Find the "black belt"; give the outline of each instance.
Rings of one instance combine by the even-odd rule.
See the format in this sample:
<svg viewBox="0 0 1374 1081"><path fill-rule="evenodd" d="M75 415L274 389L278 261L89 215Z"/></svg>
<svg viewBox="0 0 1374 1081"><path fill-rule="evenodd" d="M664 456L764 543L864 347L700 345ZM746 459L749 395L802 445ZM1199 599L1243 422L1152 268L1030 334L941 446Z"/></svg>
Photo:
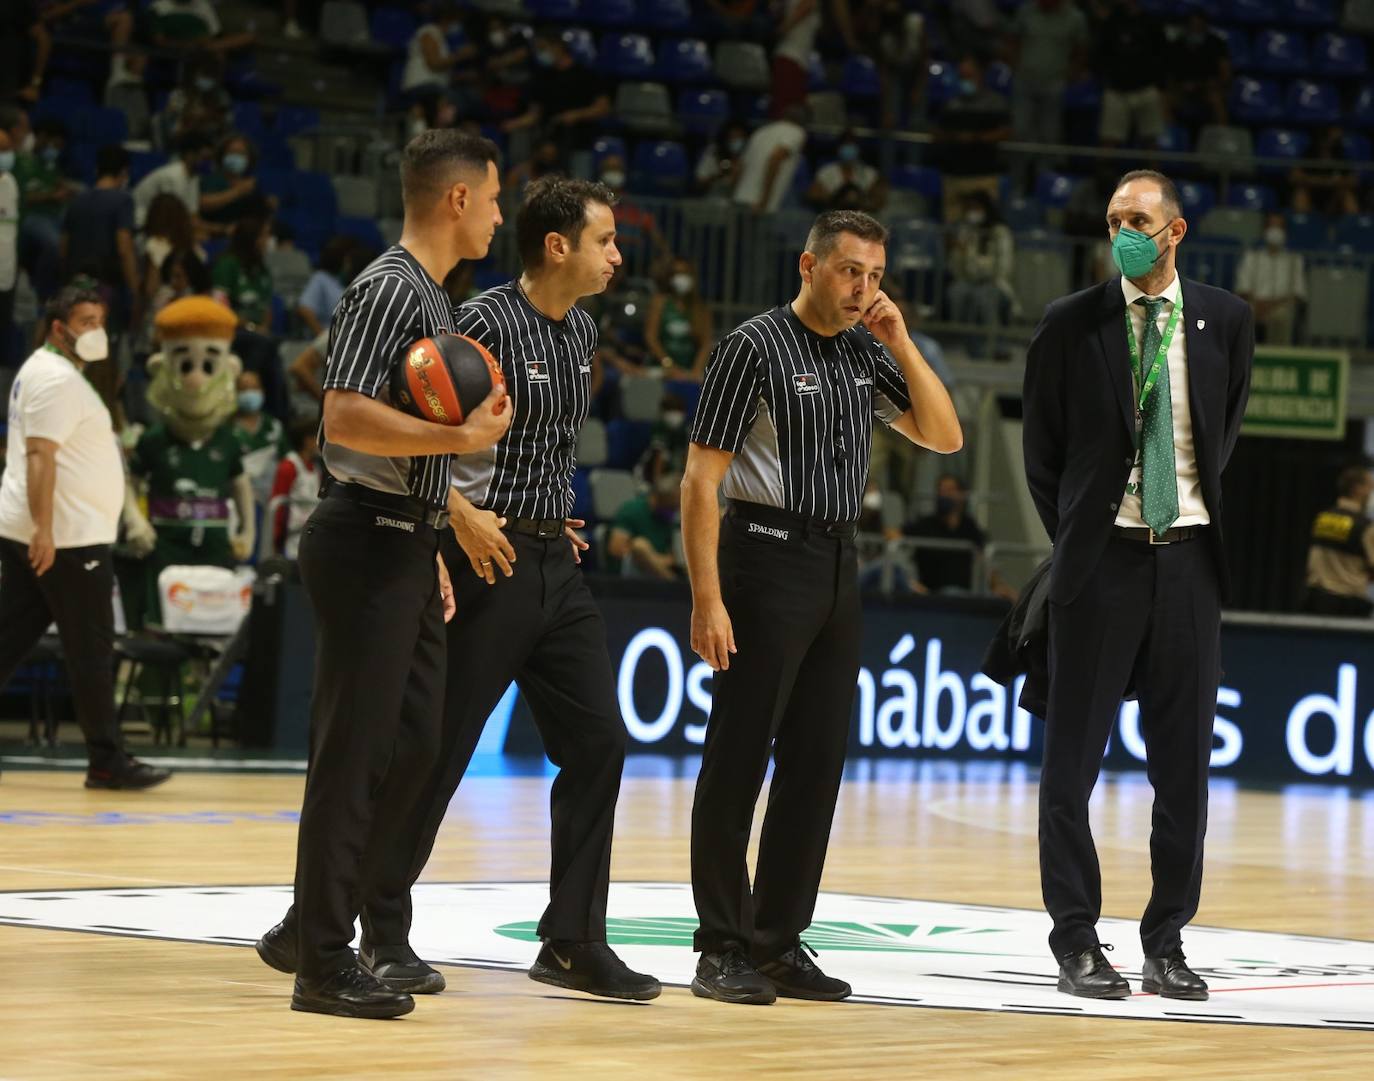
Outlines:
<svg viewBox="0 0 1374 1081"><path fill-rule="evenodd" d="M1126 527L1114 525L1112 529L1113 535L1138 542L1154 545L1165 545L1192 539L1201 534L1205 526L1195 525L1171 528L1161 535L1156 536L1149 527Z"/></svg>
<svg viewBox="0 0 1374 1081"><path fill-rule="evenodd" d="M370 508L401 516L418 523L441 529L447 525L448 517L446 508L436 508L413 496L383 492L360 484L340 481L328 476L322 483L320 493L322 498L342 498Z"/></svg>
<svg viewBox="0 0 1374 1081"><path fill-rule="evenodd" d="M843 539L853 538L857 532L857 523L818 519L796 514L777 508L740 500L729 500L727 515L763 525L796 530L801 534Z"/></svg>
<svg viewBox="0 0 1374 1081"><path fill-rule="evenodd" d="M510 518L503 528L506 530L537 537L543 539L553 539L564 536L565 521L561 519L544 519Z"/></svg>

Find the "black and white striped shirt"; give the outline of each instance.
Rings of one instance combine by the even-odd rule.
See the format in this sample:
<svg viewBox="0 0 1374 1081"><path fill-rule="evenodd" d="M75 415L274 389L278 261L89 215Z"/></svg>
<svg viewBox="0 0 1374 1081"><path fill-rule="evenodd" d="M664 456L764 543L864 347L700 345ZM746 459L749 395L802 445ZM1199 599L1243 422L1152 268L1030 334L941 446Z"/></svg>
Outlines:
<svg viewBox="0 0 1374 1081"><path fill-rule="evenodd" d="M552 320L535 309L514 281L492 289L465 303L455 314L455 331L481 342L500 363L514 412L508 432L496 446L484 451L453 458L453 484L473 504L508 518L561 519L570 514L573 497L571 487L577 440L590 406L592 361L597 342L596 322L585 312L574 306L561 321Z"/></svg>
<svg viewBox="0 0 1374 1081"><path fill-rule="evenodd" d="M890 425L911 406L903 375L882 346L861 323L829 339L807 329L787 304L763 314L734 329L719 342L710 358L692 431L692 441L736 454L721 485L725 497L776 507L801 516L848 523L859 517L868 472L874 415Z"/></svg>
<svg viewBox="0 0 1374 1081"><path fill-rule="evenodd" d="M453 306L446 292L405 249L396 244L363 269L343 294L332 318L323 389L343 389L386 400L392 369L403 352L417 340L451 331ZM367 454L325 441L321 427L321 448L328 473L337 480L360 484L384 492L413 496L436 508L446 505L451 456L385 457Z"/></svg>

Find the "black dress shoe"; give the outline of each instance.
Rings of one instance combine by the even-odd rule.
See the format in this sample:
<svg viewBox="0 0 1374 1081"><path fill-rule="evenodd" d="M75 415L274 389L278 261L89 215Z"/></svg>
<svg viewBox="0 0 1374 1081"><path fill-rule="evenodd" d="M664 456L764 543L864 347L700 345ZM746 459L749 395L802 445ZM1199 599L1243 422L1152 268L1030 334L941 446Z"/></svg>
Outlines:
<svg viewBox="0 0 1374 1081"><path fill-rule="evenodd" d="M1204 980L1191 970L1181 949L1177 949L1164 957L1146 957L1143 966L1142 989L1147 993L1158 994L1163 998L1197 1001L1207 1000L1209 996L1208 986Z"/></svg>
<svg viewBox="0 0 1374 1081"><path fill-rule="evenodd" d="M358 949L358 962L360 967L380 980L391 989L416 994L432 994L442 992L446 986L445 977L418 957L408 945L381 947L374 947L363 941Z"/></svg>
<svg viewBox="0 0 1374 1081"><path fill-rule="evenodd" d="M759 1005L771 1005L775 1000L778 992L773 982L759 972L738 948L732 948L719 952L703 952L690 988L695 996L729 1003Z"/></svg>
<svg viewBox="0 0 1374 1081"><path fill-rule="evenodd" d="M605 942L581 942L547 941L543 946L529 972L530 979L549 985L614 999L644 1001L656 998L662 993L659 981L651 976L632 972Z"/></svg>
<svg viewBox="0 0 1374 1081"><path fill-rule="evenodd" d="M289 926L285 920L273 927L259 939L255 945L255 950L262 961L270 967L280 972L294 974L296 969L297 949L297 939L294 926Z"/></svg>
<svg viewBox="0 0 1374 1081"><path fill-rule="evenodd" d="M150 789L167 781L172 775L170 770L152 766L131 757L121 766L111 769L88 768L84 787L92 789L125 790L129 791Z"/></svg>
<svg viewBox="0 0 1374 1081"><path fill-rule="evenodd" d="M817 954L805 942L799 942L778 957L758 966L758 972L771 982L779 996L816 1001L839 1001L850 996L853 990L847 982L826 975L811 959Z"/></svg>
<svg viewBox="0 0 1374 1081"><path fill-rule="evenodd" d="M414 999L408 994L394 990L371 974L354 965L319 979L296 978L291 1004L292 1010L346 1017L377 1019L390 1019L410 1013L414 1008Z"/></svg>
<svg viewBox="0 0 1374 1081"><path fill-rule="evenodd" d="M1065 954L1058 957L1059 965L1058 991L1076 996L1095 999L1125 999L1131 995L1129 983L1115 971L1107 961L1102 951L1113 949L1109 945L1093 947L1085 951Z"/></svg>

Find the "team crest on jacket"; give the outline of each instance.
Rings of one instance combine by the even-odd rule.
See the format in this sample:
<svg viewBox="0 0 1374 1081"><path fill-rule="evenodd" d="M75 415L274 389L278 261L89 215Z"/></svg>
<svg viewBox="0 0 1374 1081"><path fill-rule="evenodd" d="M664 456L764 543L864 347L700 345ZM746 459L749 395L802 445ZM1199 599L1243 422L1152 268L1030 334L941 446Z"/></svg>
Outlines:
<svg viewBox="0 0 1374 1081"><path fill-rule="evenodd" d="M802 372L794 375L794 386L797 394L814 394L820 392L820 384L818 378L815 374Z"/></svg>

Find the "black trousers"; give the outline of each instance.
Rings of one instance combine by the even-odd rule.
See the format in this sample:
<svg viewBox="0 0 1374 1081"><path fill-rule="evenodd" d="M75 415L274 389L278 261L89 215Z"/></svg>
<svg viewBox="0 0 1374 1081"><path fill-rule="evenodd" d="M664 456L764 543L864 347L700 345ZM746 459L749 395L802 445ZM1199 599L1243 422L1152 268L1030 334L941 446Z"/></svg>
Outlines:
<svg viewBox="0 0 1374 1081"><path fill-rule="evenodd" d="M6 685L51 623L56 622L63 650L77 718L86 743L90 770L103 772L121 768L126 758L114 708L114 627L112 603L113 571L110 545L57 549L54 565L40 577L35 574L28 560L28 546L11 540L0 540L0 686Z"/></svg>
<svg viewBox="0 0 1374 1081"><path fill-rule="evenodd" d="M326 498L305 526L299 553L300 572L314 615L317 653L310 723L309 765L299 829L293 914L298 934L298 973L314 979L354 964L349 947L360 908L380 857L413 813L422 783L438 753L445 666L442 612L435 563L439 537L431 527L340 498Z"/></svg>
<svg viewBox="0 0 1374 1081"><path fill-rule="evenodd" d="M1095 929L1101 910L1101 873L1088 819L1088 804L1121 700L1132 675L1139 700L1141 729L1154 798L1150 844L1153 890L1139 927L1146 956L1163 956L1179 946L1182 928L1194 917L1199 903L1207 813L1208 777L1219 676L1220 632L1219 591L1214 560L1204 539L1156 547L1124 538L1113 538L1079 596L1071 604L1050 606L1049 689L1039 807L1041 881L1045 905L1055 924L1048 942L1056 955L1088 949L1098 942Z"/></svg>
<svg viewBox="0 0 1374 1081"><path fill-rule="evenodd" d="M731 619L737 650L727 670L714 674L712 704L692 811L691 875L700 925L693 938L696 950L711 952L735 946L762 962L793 946L813 917L843 768L859 665L860 619L856 553L852 540L808 534L790 525L786 542L750 532L745 519L728 515L722 522L718 564L724 602ZM752 890L747 865L747 850L754 811L772 749L775 769L760 839L758 862Z"/></svg>
<svg viewBox="0 0 1374 1081"><path fill-rule="evenodd" d="M551 789L552 855L549 904L539 921L538 935L545 940L604 941L613 826L628 736L619 711L603 619L565 538L546 540L514 532L507 534L518 556L511 579L498 574L494 586L476 577L451 530L443 533L442 550L454 584L457 613L447 628L448 673L441 748L422 785L423 793L402 833L391 847L366 905L365 923L370 941L388 945L407 941L410 922L409 891L428 860L445 813L469 763L488 717L514 679L530 706L548 757L560 769Z"/></svg>

